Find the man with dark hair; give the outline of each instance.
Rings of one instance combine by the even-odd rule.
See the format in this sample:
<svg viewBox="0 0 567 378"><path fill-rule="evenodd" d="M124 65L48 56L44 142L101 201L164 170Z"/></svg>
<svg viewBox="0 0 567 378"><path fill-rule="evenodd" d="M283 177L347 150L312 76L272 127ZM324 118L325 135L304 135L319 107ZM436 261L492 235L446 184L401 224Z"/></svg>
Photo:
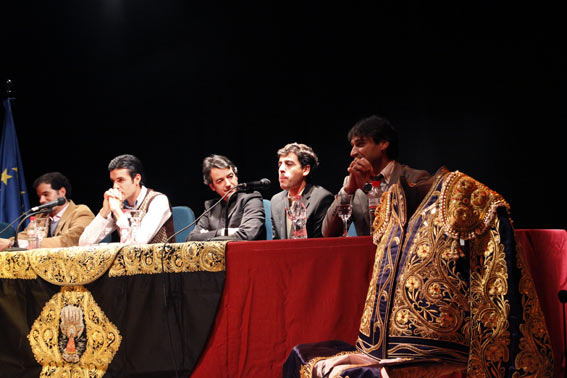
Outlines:
<svg viewBox="0 0 567 378"><path fill-rule="evenodd" d="M291 227L292 222L289 218L288 213L292 198L301 195L301 201L306 205L306 223L307 237L312 238L322 237L322 223L328 208L333 201L333 195L321 186L313 185L310 180L312 171L319 166L318 157L308 145L296 143L291 143L278 150L278 165L279 181L282 191L273 196L271 200L271 213L273 229L273 239L286 239L290 237Z"/></svg>
<svg viewBox="0 0 567 378"><path fill-rule="evenodd" d="M402 176L410 185L424 181L431 176L427 171L413 169L396 161L398 153L398 136L396 131L387 119L374 115L357 122L349 131L348 138L352 146L350 155L353 159L348 168L349 175L345 177L341 191L353 195L351 220L354 221L357 235L371 235L370 217L367 194L371 181L380 181L380 191L385 192L392 184L399 183ZM323 223L323 237L341 236L343 228L342 221L337 213L338 203L336 199L328 210Z"/></svg>
<svg viewBox="0 0 567 378"><path fill-rule="evenodd" d="M212 155L204 159L202 169L204 183L222 198L205 201L205 213L200 219L195 228L188 237L186 241L199 241L215 239L256 240L265 239L266 234L265 223L265 216L262 196L257 192L248 193L238 192L236 188L238 184L237 168L229 159L221 155ZM218 200L220 204L211 209L211 208Z"/></svg>
<svg viewBox="0 0 567 378"><path fill-rule="evenodd" d="M129 227L129 222L125 211L130 210L141 210L143 214L139 231L135 235L135 244L144 244L165 242L174 232L171 208L167 196L154 190L147 188L142 184L144 176L142 163L138 158L132 155L125 154L112 159L108 167L109 173L113 186L104 193L102 207L95 219L87 226L79 241L79 245L91 245L99 243L108 235L117 229L120 234Z"/></svg>
<svg viewBox="0 0 567 378"><path fill-rule="evenodd" d="M41 176L34 181L33 186L38 196L40 205L56 200L60 197L66 199L62 205L53 207L48 214L42 214L37 217L49 217L48 223L47 236L42 240L40 248L52 248L76 246L85 227L94 219L94 215L90 209L85 205L77 205L70 199L71 195L71 186L67 178L62 174L58 172L50 172ZM25 229L24 231L18 234L18 243L20 247L27 247L27 233ZM0 250L4 250L13 244L13 239L0 239Z"/></svg>

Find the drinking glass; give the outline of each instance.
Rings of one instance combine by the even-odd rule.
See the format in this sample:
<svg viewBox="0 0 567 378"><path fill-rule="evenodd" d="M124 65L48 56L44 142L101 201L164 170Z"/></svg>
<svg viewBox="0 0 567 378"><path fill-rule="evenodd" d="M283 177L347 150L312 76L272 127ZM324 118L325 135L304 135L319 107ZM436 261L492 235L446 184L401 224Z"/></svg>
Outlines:
<svg viewBox="0 0 567 378"><path fill-rule="evenodd" d="M123 229L121 237L121 242L127 244L136 244L136 237L141 225L142 217L143 219L144 214L143 210L127 210L126 214L128 221L128 225L129 225L128 229Z"/></svg>
<svg viewBox="0 0 567 378"><path fill-rule="evenodd" d="M351 216L352 212L352 195L343 192L339 192L335 197L339 204L337 210L339 216L343 222L343 235L344 237L348 236L348 220Z"/></svg>
<svg viewBox="0 0 567 378"><path fill-rule="evenodd" d="M306 227L306 207L302 199L302 195L297 195L292 198L292 203L290 207L286 209L288 217L292 223L292 228L290 238L293 239L302 239L308 237Z"/></svg>
<svg viewBox="0 0 567 378"><path fill-rule="evenodd" d="M40 218L34 218L30 220L29 228L27 228L28 240L28 249L33 249L40 248L42 240L45 236L48 225L48 217L42 217Z"/></svg>

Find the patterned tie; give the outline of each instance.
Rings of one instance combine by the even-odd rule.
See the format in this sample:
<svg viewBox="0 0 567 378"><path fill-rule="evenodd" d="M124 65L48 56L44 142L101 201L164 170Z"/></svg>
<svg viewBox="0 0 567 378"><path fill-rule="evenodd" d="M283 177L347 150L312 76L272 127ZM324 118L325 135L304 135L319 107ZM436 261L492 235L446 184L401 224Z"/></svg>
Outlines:
<svg viewBox="0 0 567 378"><path fill-rule="evenodd" d="M364 186L362 190L366 195L371 190L372 186L371 182L375 181L379 181L381 182L383 180L384 176L380 173L372 178L370 182L367 182ZM382 184L381 187L382 189Z"/></svg>

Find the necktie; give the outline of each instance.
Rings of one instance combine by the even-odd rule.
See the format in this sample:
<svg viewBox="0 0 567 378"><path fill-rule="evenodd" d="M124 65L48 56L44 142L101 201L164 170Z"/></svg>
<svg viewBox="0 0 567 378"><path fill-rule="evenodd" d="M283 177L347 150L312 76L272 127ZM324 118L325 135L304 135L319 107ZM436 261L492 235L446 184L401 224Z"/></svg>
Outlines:
<svg viewBox="0 0 567 378"><path fill-rule="evenodd" d="M381 183L384 177L381 173L372 178L371 181L366 183L363 188L364 193L369 194L367 193L371 190L372 186L371 182L376 181L380 181ZM382 188L382 184L380 187Z"/></svg>

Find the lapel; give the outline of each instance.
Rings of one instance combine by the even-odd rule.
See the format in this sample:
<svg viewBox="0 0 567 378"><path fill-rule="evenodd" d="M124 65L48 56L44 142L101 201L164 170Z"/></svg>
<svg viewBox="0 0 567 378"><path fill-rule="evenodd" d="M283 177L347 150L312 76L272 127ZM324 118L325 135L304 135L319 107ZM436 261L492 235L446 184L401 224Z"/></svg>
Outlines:
<svg viewBox="0 0 567 378"><path fill-rule="evenodd" d="M63 214L59 222L53 235L54 236L56 236L60 234L62 230L65 225L71 218L71 216L74 212L76 208L77 207L72 200L69 200L69 205Z"/></svg>
<svg viewBox="0 0 567 378"><path fill-rule="evenodd" d="M239 201L239 197L241 194L239 191L231 196L227 205L231 205L228 209L228 216L229 224L232 217L233 215L236 211L239 206L240 206Z"/></svg>
<svg viewBox="0 0 567 378"><path fill-rule="evenodd" d="M283 239L287 238L286 219L287 215L288 201L288 194L290 193L286 190L280 193L279 200L273 201L272 206L273 206L272 211L273 216L274 226L277 230L278 235Z"/></svg>
<svg viewBox="0 0 567 378"><path fill-rule="evenodd" d="M394 161L394 168L390 177L390 183L388 184L388 188L392 186L394 184L399 182L403 172L402 171L402 165L396 161Z"/></svg>

